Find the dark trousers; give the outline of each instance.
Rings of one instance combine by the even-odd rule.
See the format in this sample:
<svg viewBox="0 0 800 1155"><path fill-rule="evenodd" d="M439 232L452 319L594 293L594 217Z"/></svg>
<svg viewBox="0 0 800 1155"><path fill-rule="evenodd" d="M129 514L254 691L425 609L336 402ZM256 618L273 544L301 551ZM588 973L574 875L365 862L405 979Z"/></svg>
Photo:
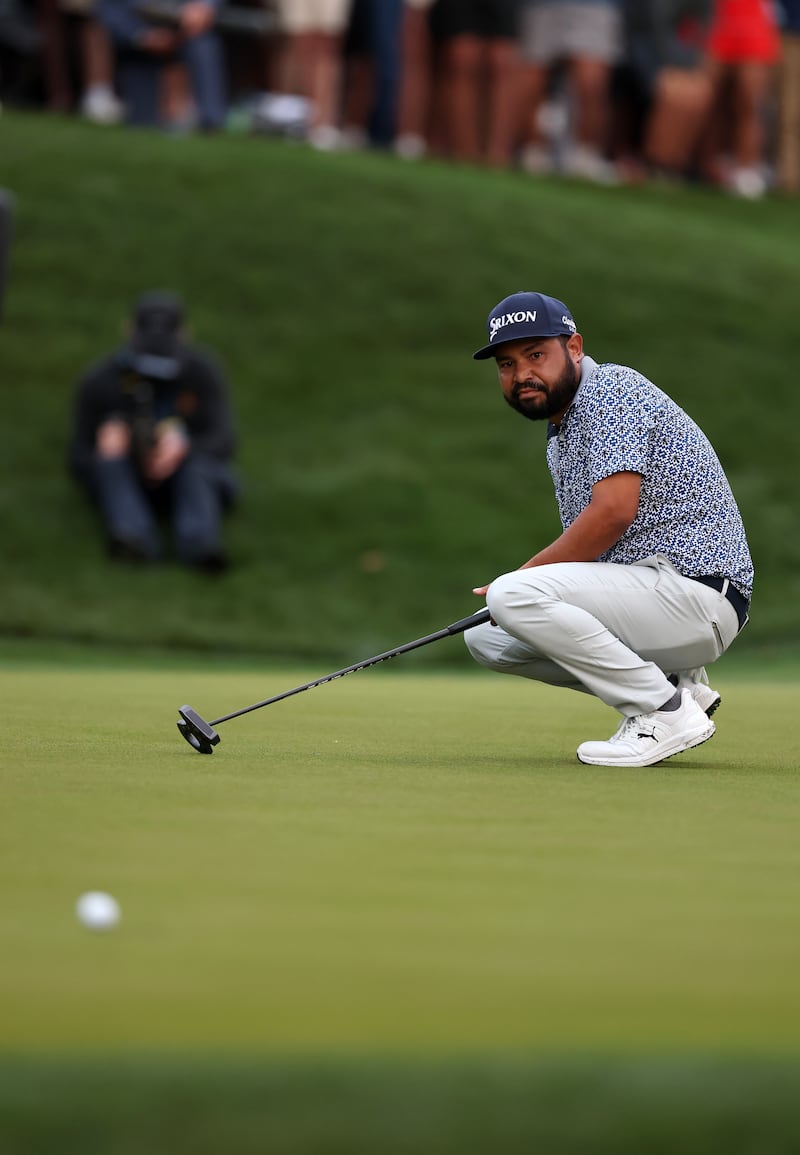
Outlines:
<svg viewBox="0 0 800 1155"><path fill-rule="evenodd" d="M218 36L211 31L187 40L181 51L181 57L187 65L193 96L197 107L201 128L220 129L224 124L227 111L223 53ZM125 51L119 54L117 64L120 93L126 107L126 119L129 124L155 127L161 125L160 98L160 80L165 58L139 51Z"/></svg>
<svg viewBox="0 0 800 1155"><path fill-rule="evenodd" d="M130 459L94 459L89 477L83 478L99 508L110 543L128 547L146 559L156 561L162 556L162 546L158 526L159 516L165 514L171 522L176 556L185 564L194 564L222 552L221 525L223 512L233 504L238 489L232 470L227 464L193 452L182 464L172 477L154 487L143 480Z"/></svg>
<svg viewBox="0 0 800 1155"><path fill-rule="evenodd" d="M371 142L379 146L389 146L395 134L398 90L400 81L400 46L403 8L403 0L355 0L351 16L347 48L354 55L367 55L371 57L374 69L373 100L368 128Z"/></svg>

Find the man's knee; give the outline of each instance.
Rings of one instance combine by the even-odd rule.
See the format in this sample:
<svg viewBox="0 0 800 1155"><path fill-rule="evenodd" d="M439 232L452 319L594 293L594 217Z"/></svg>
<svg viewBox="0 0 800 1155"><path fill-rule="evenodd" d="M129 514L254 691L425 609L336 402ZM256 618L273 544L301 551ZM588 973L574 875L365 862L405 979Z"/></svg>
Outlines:
<svg viewBox="0 0 800 1155"><path fill-rule="evenodd" d="M497 660L497 628L489 624L485 624L471 629L465 632L464 637L465 643L470 654L477 663L488 668L495 668Z"/></svg>
<svg viewBox="0 0 800 1155"><path fill-rule="evenodd" d="M504 628L513 623L516 611L524 608L528 608L539 600L542 592L537 581L537 576L529 570L517 570L500 576L492 582L487 592L486 600L492 619Z"/></svg>

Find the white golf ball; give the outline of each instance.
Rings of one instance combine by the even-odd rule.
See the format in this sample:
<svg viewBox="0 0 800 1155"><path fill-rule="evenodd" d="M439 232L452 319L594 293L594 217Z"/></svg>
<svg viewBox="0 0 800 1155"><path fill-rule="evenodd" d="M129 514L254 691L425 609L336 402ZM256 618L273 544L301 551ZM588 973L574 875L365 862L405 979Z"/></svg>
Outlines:
<svg viewBox="0 0 800 1155"><path fill-rule="evenodd" d="M86 928L96 931L108 931L117 925L121 914L119 904L111 895L98 891L92 891L81 894L76 904L76 914L78 919Z"/></svg>

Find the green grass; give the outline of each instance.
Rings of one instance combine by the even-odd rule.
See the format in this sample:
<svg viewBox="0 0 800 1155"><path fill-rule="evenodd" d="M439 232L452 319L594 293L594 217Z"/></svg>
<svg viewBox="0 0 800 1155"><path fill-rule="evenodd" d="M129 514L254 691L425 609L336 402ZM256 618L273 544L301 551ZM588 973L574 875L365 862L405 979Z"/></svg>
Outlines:
<svg viewBox="0 0 800 1155"><path fill-rule="evenodd" d="M325 156L265 139L176 139L118 129L100 130L75 120L7 113L0 124L4 177L17 197L16 235L1 340L9 420L3 433L7 476L0 501L4 537L0 635L301 658L375 652L469 612L471 587L517 565L558 530L540 431L507 412L488 367L471 362L470 353L483 339L485 313L498 298L521 286L544 288L569 301L595 358L633 363L678 399L707 431L724 462L745 516L758 571L752 623L738 645L748 650L796 645L800 628L796 489L791 469L799 404L793 382L796 280L800 249L794 202L742 204L706 190L605 189L431 163L414 166L377 154ZM114 344L131 301L142 288L166 284L186 294L196 337L218 350L232 378L241 432L245 500L228 533L236 569L216 584L169 567L152 574L119 572L104 560L96 528L64 471L71 387L85 365Z"/></svg>
<svg viewBox="0 0 800 1155"><path fill-rule="evenodd" d="M796 1048L800 1026L797 831L800 797L789 723L796 683L725 682L719 735L708 746L648 771L610 771L583 767L573 758L576 742L609 730L609 712L595 702L491 676L366 672L232 722L213 758L194 754L173 729L177 705L186 700L211 717L305 680L307 670L268 675L75 669L67 674L42 668L3 674L5 830L0 868L4 882L0 985L4 1045L30 1051L197 1047L312 1052L353 1048L416 1053L489 1048L714 1049L768 1052ZM115 893L125 913L120 930L106 938L88 934L74 921L74 900L85 889Z"/></svg>
<svg viewBox="0 0 800 1155"><path fill-rule="evenodd" d="M714 674L724 699L717 737L703 748L648 770L617 771L580 766L573 756L577 741L609 731L609 712L594 700L491 675L421 671L414 663L363 672L219 727L224 739L212 758L195 755L175 731L176 706L187 700L210 717L319 675L320 669L235 670L223 662L198 672L186 663L101 661L67 651L55 662L33 649L0 667L5 716L0 777L4 822L0 853L0 1140L4 1155L256 1154L387 1155L546 1151L552 1155L792 1155L800 1138L796 1091L800 1070L798 779L790 726L798 678ZM76 896L95 887L113 892L122 905L122 923L108 935L88 932L74 918Z"/></svg>
<svg viewBox="0 0 800 1155"><path fill-rule="evenodd" d="M627 1060L612 1056L545 1059L535 1056L464 1056L443 1061L380 1058L295 1061L205 1058L172 1059L150 1055L140 1059L0 1062L0 1119L4 1155L217 1155L221 1152L249 1155L453 1155L526 1155L538 1151L559 1155L795 1155L800 1139L796 1094L800 1063L689 1057Z"/></svg>

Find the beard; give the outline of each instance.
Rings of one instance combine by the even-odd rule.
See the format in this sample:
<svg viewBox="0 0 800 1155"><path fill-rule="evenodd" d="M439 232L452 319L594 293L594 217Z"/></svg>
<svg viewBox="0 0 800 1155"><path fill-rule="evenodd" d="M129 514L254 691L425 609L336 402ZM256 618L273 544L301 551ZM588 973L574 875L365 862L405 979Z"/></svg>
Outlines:
<svg viewBox="0 0 800 1155"><path fill-rule="evenodd" d="M580 371L564 349L565 363L564 371L552 385L546 386L515 382L510 397L505 398L509 406L528 419L535 421L548 419L565 409L575 397L580 383ZM535 395L521 398L520 394L523 390L537 388Z"/></svg>

